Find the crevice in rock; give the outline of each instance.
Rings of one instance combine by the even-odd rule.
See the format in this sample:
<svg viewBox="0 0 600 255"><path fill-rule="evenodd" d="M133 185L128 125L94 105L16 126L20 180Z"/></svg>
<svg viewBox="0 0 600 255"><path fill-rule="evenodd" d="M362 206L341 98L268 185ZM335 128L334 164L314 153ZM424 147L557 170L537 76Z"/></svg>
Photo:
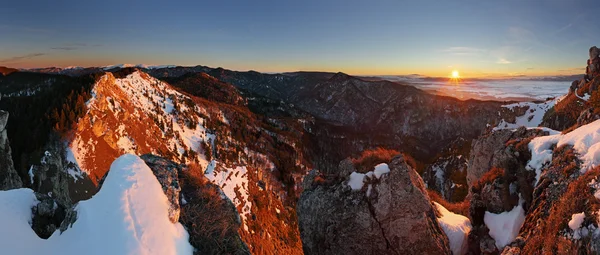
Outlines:
<svg viewBox="0 0 600 255"><path fill-rule="evenodd" d="M375 209L370 200L367 196L366 199L369 209L369 211L372 217L376 222L377 223L383 237L386 242L386 245L389 250L393 251L394 254L400 255L400 253L393 248L391 244L391 243L387 237L383 228L380 222L377 218L376 216Z"/></svg>

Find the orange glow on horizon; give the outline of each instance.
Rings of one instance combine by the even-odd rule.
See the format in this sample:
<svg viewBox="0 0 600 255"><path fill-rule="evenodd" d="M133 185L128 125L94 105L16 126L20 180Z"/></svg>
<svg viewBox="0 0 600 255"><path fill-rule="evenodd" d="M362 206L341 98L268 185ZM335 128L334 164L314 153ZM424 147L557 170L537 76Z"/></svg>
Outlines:
<svg viewBox="0 0 600 255"><path fill-rule="evenodd" d="M460 74L458 70L454 70L451 72L450 79L450 83L458 85L460 82L461 78Z"/></svg>

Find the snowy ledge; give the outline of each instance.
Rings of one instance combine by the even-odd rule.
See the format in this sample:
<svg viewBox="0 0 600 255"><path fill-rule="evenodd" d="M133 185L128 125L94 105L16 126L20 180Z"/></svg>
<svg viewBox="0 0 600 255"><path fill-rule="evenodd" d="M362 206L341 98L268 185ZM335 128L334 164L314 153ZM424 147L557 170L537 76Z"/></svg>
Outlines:
<svg viewBox="0 0 600 255"><path fill-rule="evenodd" d="M172 224L168 216L169 202L162 190L161 186L149 167L137 156L129 154L120 157L113 162L108 175L100 191L90 199L79 203L75 208L78 217L74 224L64 232L57 231L47 240L39 238L31 228L30 223L32 215L31 208L38 203L32 190L28 189L19 189L0 192L0 226L0 246L3 254L168 254L192 254L193 248L188 241L188 234L180 223Z"/></svg>

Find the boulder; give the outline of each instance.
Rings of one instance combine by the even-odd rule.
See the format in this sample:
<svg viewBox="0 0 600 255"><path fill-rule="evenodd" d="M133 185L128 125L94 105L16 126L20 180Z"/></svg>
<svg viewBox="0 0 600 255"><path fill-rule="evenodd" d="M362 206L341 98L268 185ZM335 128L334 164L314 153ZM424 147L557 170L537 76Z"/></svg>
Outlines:
<svg viewBox="0 0 600 255"><path fill-rule="evenodd" d="M437 222L436 213L428 196L423 181L414 169L407 164L402 155L394 157L389 164L390 172L377 178L365 178L369 182L361 189L355 190L348 185L349 176L345 176L341 181L332 183L316 181L319 174L313 170L304 180L304 190L297 204L297 212L302 242L305 254L450 254L449 241Z"/></svg>

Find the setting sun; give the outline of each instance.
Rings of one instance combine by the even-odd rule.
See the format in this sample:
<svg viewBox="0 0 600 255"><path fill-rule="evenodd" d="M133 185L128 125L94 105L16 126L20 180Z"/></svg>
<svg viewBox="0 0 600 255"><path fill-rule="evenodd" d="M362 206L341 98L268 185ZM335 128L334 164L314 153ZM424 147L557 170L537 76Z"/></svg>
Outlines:
<svg viewBox="0 0 600 255"><path fill-rule="evenodd" d="M453 70L451 74L451 78L456 78L454 79L460 78L460 74L459 74L458 70Z"/></svg>

